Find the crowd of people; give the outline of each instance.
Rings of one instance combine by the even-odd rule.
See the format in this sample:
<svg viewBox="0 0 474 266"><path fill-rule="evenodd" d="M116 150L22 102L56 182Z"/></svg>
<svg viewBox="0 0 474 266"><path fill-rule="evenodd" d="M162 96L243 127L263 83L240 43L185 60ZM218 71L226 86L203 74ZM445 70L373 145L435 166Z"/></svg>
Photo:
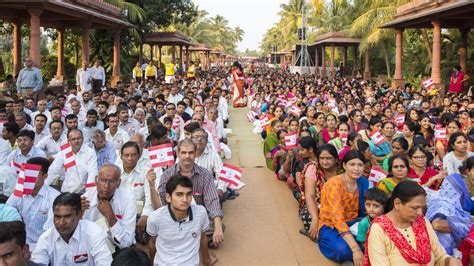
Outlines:
<svg viewBox="0 0 474 266"><path fill-rule="evenodd" d="M27 265L31 263L39 265L150 265L150 260L156 265L213 265L218 259L210 249L216 249L224 240L223 203L240 195L226 182L218 179L224 167L223 160L231 158L232 152L227 145L230 93L236 81L232 79L234 70L242 74L240 67L216 67L199 70L193 63L183 72L168 63L162 73L151 62L142 68L139 62L130 83L118 82L116 87L109 87L101 61L96 61L90 69L86 63L77 71L75 87L71 87L65 94L46 90L43 98L36 99L43 85L40 71L26 57L25 68L21 70L15 89L6 95L5 108L0 110L2 136L0 143L0 261L7 261L7 265Z"/></svg>
<svg viewBox="0 0 474 266"><path fill-rule="evenodd" d="M474 228L470 217L474 212L472 201L474 193L474 128L474 100L459 89L461 81L441 95L439 90L431 87L426 88L421 84L407 84L403 87L392 88L383 82L367 81L340 76L333 79L310 75L293 74L283 69L262 66L246 77L248 120L253 123L254 131L264 139L263 152L267 168L274 173L277 180L285 181L294 196L302 223L300 233L318 244L320 252L327 258L337 263L352 262L356 265L474 265ZM455 83L460 72L457 66L451 83Z"/></svg>

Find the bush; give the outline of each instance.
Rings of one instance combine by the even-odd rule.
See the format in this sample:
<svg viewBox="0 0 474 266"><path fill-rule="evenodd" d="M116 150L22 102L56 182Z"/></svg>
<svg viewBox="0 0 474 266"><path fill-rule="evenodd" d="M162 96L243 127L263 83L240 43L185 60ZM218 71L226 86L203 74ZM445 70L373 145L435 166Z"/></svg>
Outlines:
<svg viewBox="0 0 474 266"><path fill-rule="evenodd" d="M58 61L57 55L53 55L51 54L47 56L42 58L41 66L41 70L43 78L43 81L46 85L52 79L56 76L57 70L57 59ZM66 77L70 79L75 77L76 70L74 64L72 64L65 58L64 62L65 66L65 73Z"/></svg>

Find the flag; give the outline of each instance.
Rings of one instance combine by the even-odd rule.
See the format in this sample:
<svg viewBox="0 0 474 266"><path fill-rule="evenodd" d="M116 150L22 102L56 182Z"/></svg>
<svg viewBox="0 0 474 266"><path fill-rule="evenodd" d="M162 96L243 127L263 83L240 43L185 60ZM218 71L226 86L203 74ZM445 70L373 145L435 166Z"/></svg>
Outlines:
<svg viewBox="0 0 474 266"><path fill-rule="evenodd" d="M19 173L19 174L16 185L15 184L14 192L13 194L18 197L22 197L23 196L24 184L24 174L21 170Z"/></svg>
<svg viewBox="0 0 474 266"><path fill-rule="evenodd" d="M13 159L10 164L11 168L13 168L13 169L17 175L18 174L19 174L21 169L21 165L16 163Z"/></svg>
<svg viewBox="0 0 474 266"><path fill-rule="evenodd" d="M286 134L285 139L285 143L286 147L291 149L292 148L296 148L298 144L297 141L297 132L290 132Z"/></svg>
<svg viewBox="0 0 474 266"><path fill-rule="evenodd" d="M336 100L334 99L328 99L328 107L332 109L336 108Z"/></svg>
<svg viewBox="0 0 474 266"><path fill-rule="evenodd" d="M397 127L401 127L401 126L405 121L405 116L401 114L394 117L395 118L395 122Z"/></svg>
<svg viewBox="0 0 474 266"><path fill-rule="evenodd" d="M240 181L242 174L242 170L234 166L224 163L221 171L219 176L219 180L227 183L227 187L233 189L237 190L241 188L245 185L244 183Z"/></svg>
<svg viewBox="0 0 474 266"><path fill-rule="evenodd" d="M177 117L173 120L172 129L177 129L179 127L180 123L180 119Z"/></svg>
<svg viewBox="0 0 474 266"><path fill-rule="evenodd" d="M281 99L278 104L278 106L279 106L283 108L287 108L288 102L287 100L283 99Z"/></svg>
<svg viewBox="0 0 474 266"><path fill-rule="evenodd" d="M14 195L18 197L22 197L25 195L31 195L32 193L41 169L41 165L27 164L22 164L18 175L18 179L14 190Z"/></svg>
<svg viewBox="0 0 474 266"><path fill-rule="evenodd" d="M64 167L66 170L74 166L76 166L75 156L72 150L70 143L67 143L61 146L60 147L62 154L65 156Z"/></svg>
<svg viewBox="0 0 474 266"><path fill-rule="evenodd" d="M371 140L375 143L376 146L380 146L385 140L381 133L377 131L373 131L370 135Z"/></svg>
<svg viewBox="0 0 474 266"><path fill-rule="evenodd" d="M153 168L162 167L169 165L173 165L175 163L172 144L170 143L166 143L168 144L164 144L151 147L148 148L151 164Z"/></svg>
<svg viewBox="0 0 474 266"><path fill-rule="evenodd" d="M387 177L388 173L381 168L376 166L374 166L373 168L372 166L369 176L369 181L371 181L375 183L375 184L379 182L383 179Z"/></svg>
<svg viewBox="0 0 474 266"><path fill-rule="evenodd" d="M301 110L298 106L294 105L292 105L289 110L290 113L297 117L299 117L301 114Z"/></svg>
<svg viewBox="0 0 474 266"><path fill-rule="evenodd" d="M345 134L341 136L341 140L344 146L348 145L347 144L348 135L345 135Z"/></svg>
<svg viewBox="0 0 474 266"><path fill-rule="evenodd" d="M249 122L254 122L255 120L255 116L256 116L255 112L254 112L251 110L248 111L246 115Z"/></svg>
<svg viewBox="0 0 474 266"><path fill-rule="evenodd" d="M446 133L446 128L445 128L438 124L438 125L435 126L435 129L434 136L436 140L446 140L447 136Z"/></svg>
<svg viewBox="0 0 474 266"><path fill-rule="evenodd" d="M426 88L430 88L434 83L432 78L429 78L422 81L424 87Z"/></svg>
<svg viewBox="0 0 474 266"><path fill-rule="evenodd" d="M265 116L261 118L260 121L260 126L261 128L265 128L266 126L270 125L269 120L270 119L266 116Z"/></svg>

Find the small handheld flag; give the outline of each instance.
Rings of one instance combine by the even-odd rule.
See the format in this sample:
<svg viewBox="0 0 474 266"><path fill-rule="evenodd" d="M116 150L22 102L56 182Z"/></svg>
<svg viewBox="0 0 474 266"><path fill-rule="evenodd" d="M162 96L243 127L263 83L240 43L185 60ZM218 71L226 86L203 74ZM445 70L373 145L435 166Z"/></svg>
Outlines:
<svg viewBox="0 0 474 266"><path fill-rule="evenodd" d="M152 167L152 168L163 167L168 165L172 165L175 163L172 145L171 143L166 143L168 144L156 145L158 146L149 147L148 150Z"/></svg>

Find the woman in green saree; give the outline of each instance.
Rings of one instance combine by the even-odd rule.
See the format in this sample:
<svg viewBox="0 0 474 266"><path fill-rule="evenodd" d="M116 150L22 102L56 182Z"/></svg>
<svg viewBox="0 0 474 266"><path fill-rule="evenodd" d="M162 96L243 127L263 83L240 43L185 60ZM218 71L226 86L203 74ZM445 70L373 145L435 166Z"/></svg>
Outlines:
<svg viewBox="0 0 474 266"><path fill-rule="evenodd" d="M409 161L407 157L403 155L394 155L390 157L388 162L389 166L389 177L383 179L378 182L377 187L386 193L390 197L391 194L396 185L401 182L408 179L407 175L409 170Z"/></svg>
<svg viewBox="0 0 474 266"><path fill-rule="evenodd" d="M267 135L264 142L263 151L266 162L266 164L267 168L273 171L275 170L273 166L273 160L271 155L271 151L276 147L277 147L280 142L275 132L278 132L282 127L282 122L277 119L272 121L270 125L272 129Z"/></svg>

